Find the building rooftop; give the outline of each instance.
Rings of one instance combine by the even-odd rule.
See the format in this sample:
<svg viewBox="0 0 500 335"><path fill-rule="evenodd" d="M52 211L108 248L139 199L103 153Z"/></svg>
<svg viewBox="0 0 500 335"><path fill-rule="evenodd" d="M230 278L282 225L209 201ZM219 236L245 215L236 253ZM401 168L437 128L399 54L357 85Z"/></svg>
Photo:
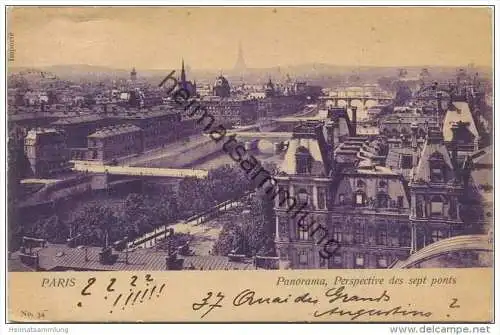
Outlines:
<svg viewBox="0 0 500 335"><path fill-rule="evenodd" d="M51 128L38 128L28 131L28 132L26 136L26 139L31 139L35 140L38 136L45 134L60 134L60 132L55 129Z"/></svg>
<svg viewBox="0 0 500 335"><path fill-rule="evenodd" d="M468 123L468 129L476 139L479 137L479 134L475 123L467 102L453 102L453 108L450 108L447 112L443 124L443 136L445 141L450 142L453 137L452 126L456 123L462 122L463 123Z"/></svg>
<svg viewBox="0 0 500 335"><path fill-rule="evenodd" d="M100 115L83 115L79 116L71 117L60 119L52 123L52 125L67 125L84 123L88 123L100 121L104 119L105 119L105 117Z"/></svg>
<svg viewBox="0 0 500 335"><path fill-rule="evenodd" d="M387 167L373 165L371 166L366 166L350 169L346 172L346 174L353 173L357 174L372 175L380 175L393 176L397 176L397 174Z"/></svg>
<svg viewBox="0 0 500 335"><path fill-rule="evenodd" d="M71 248L66 245L54 244L49 244L44 248L37 249L39 257L39 266L46 270L65 269L107 271L161 271L166 270L166 252L156 251L149 249L141 249L128 252L128 263L126 253L122 252L112 251L116 258L114 263L110 264L102 264L99 260L99 252L103 249L100 247L87 247L87 253L84 247ZM178 256L185 260L183 265L185 269L189 268L195 270L243 270L256 269L251 261L241 262L230 261L228 257L222 256Z"/></svg>
<svg viewBox="0 0 500 335"><path fill-rule="evenodd" d="M141 128L138 127L134 125L125 124L121 125L113 126L102 128L93 133L88 136L88 138L104 138L128 133L141 131Z"/></svg>
<svg viewBox="0 0 500 335"><path fill-rule="evenodd" d="M448 179L452 179L454 172L453 165L448 150L442 141L442 137L440 133L429 134L425 144L424 145L420 159L415 172L414 179L418 181L419 180L425 181L427 182L431 180L430 159L437 159L442 160L446 168L447 172Z"/></svg>
<svg viewBox="0 0 500 335"><path fill-rule="evenodd" d="M131 109L127 110L122 108L118 113L114 114L108 112L108 117L112 118L129 119L146 119L164 116L167 115L172 115L179 114L179 111L174 110L170 107L164 106L164 108L160 108L158 107L151 110L147 110L141 109L143 110Z"/></svg>

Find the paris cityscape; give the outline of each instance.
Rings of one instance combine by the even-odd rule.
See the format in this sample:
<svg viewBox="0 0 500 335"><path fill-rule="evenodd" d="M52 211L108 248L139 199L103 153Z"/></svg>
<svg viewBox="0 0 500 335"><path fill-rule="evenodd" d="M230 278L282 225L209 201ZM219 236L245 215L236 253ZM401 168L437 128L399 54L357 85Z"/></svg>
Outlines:
<svg viewBox="0 0 500 335"><path fill-rule="evenodd" d="M382 269L491 267L493 263L493 145L492 68L469 62L462 65L382 66L332 65L322 62L293 66L253 67L244 41L233 40L232 63L222 70L200 70L189 54L179 56L175 68L152 70L130 62L128 68L81 65L11 66L7 77L8 182L8 271L248 270L309 269Z"/></svg>

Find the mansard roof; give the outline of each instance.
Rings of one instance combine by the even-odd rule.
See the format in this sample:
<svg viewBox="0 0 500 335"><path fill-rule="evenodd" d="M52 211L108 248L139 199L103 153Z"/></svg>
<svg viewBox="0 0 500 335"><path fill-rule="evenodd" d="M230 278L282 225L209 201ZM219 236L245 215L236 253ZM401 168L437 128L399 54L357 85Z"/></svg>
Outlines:
<svg viewBox="0 0 500 335"><path fill-rule="evenodd" d="M322 132L322 127L320 123L312 122L308 122L298 126L294 129L293 136L289 143L282 165L281 170L282 171L288 174L297 174L296 157L296 153L301 153L308 152L312 159L312 175L328 175L330 164L328 157L328 150L326 142Z"/></svg>
<svg viewBox="0 0 500 335"><path fill-rule="evenodd" d="M451 160L450 155L446 147L443 142L442 136L436 132L430 132L422 150L422 153L413 178L416 181L421 180L427 182L431 181L430 174L430 160L435 159L442 159L444 163L447 170L452 173L454 172L454 168Z"/></svg>

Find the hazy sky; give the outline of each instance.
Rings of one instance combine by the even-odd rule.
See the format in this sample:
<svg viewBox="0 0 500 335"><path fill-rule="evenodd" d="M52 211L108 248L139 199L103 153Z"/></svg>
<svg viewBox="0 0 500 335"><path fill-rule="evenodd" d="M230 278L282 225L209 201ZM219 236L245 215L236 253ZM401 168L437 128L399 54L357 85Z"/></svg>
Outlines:
<svg viewBox="0 0 500 335"><path fill-rule="evenodd" d="M285 8L172 8L135 8L131 7L111 8L31 8L12 8L8 18L8 31L14 34L16 52L14 66L35 66L61 64L84 64L110 66L115 68L162 69L178 66L182 56L192 68L224 69L232 68L236 61L239 40L242 44L247 67L265 67L315 62L342 65L373 65L390 66L419 65L440 65L461 66L472 62L478 65L492 65L492 10L485 8Z"/></svg>

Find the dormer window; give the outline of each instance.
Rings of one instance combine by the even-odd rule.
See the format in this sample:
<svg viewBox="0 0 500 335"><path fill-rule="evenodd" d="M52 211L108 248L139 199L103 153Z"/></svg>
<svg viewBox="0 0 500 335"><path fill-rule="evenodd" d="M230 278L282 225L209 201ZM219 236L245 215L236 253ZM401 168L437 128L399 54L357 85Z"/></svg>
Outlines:
<svg viewBox="0 0 500 335"><path fill-rule="evenodd" d="M443 169L439 168L432 168L431 171L431 181L436 182L443 182L444 180L444 176Z"/></svg>
<svg viewBox="0 0 500 335"><path fill-rule="evenodd" d="M445 172L446 174L446 167L444 159L442 155L438 152L434 152L429 158L429 160L430 176L431 182L435 182L440 183L445 181L446 177Z"/></svg>
<svg viewBox="0 0 500 335"><path fill-rule="evenodd" d="M312 170L312 158L310 153L309 150L304 147L299 147L295 155L296 161L296 168L297 174L310 174Z"/></svg>
<svg viewBox="0 0 500 335"><path fill-rule="evenodd" d="M340 205L344 205L345 203L345 195L343 194L339 194L339 203Z"/></svg>
<svg viewBox="0 0 500 335"><path fill-rule="evenodd" d="M386 208L388 207L388 203L389 199L388 195L382 192L377 195L377 207L380 208Z"/></svg>

